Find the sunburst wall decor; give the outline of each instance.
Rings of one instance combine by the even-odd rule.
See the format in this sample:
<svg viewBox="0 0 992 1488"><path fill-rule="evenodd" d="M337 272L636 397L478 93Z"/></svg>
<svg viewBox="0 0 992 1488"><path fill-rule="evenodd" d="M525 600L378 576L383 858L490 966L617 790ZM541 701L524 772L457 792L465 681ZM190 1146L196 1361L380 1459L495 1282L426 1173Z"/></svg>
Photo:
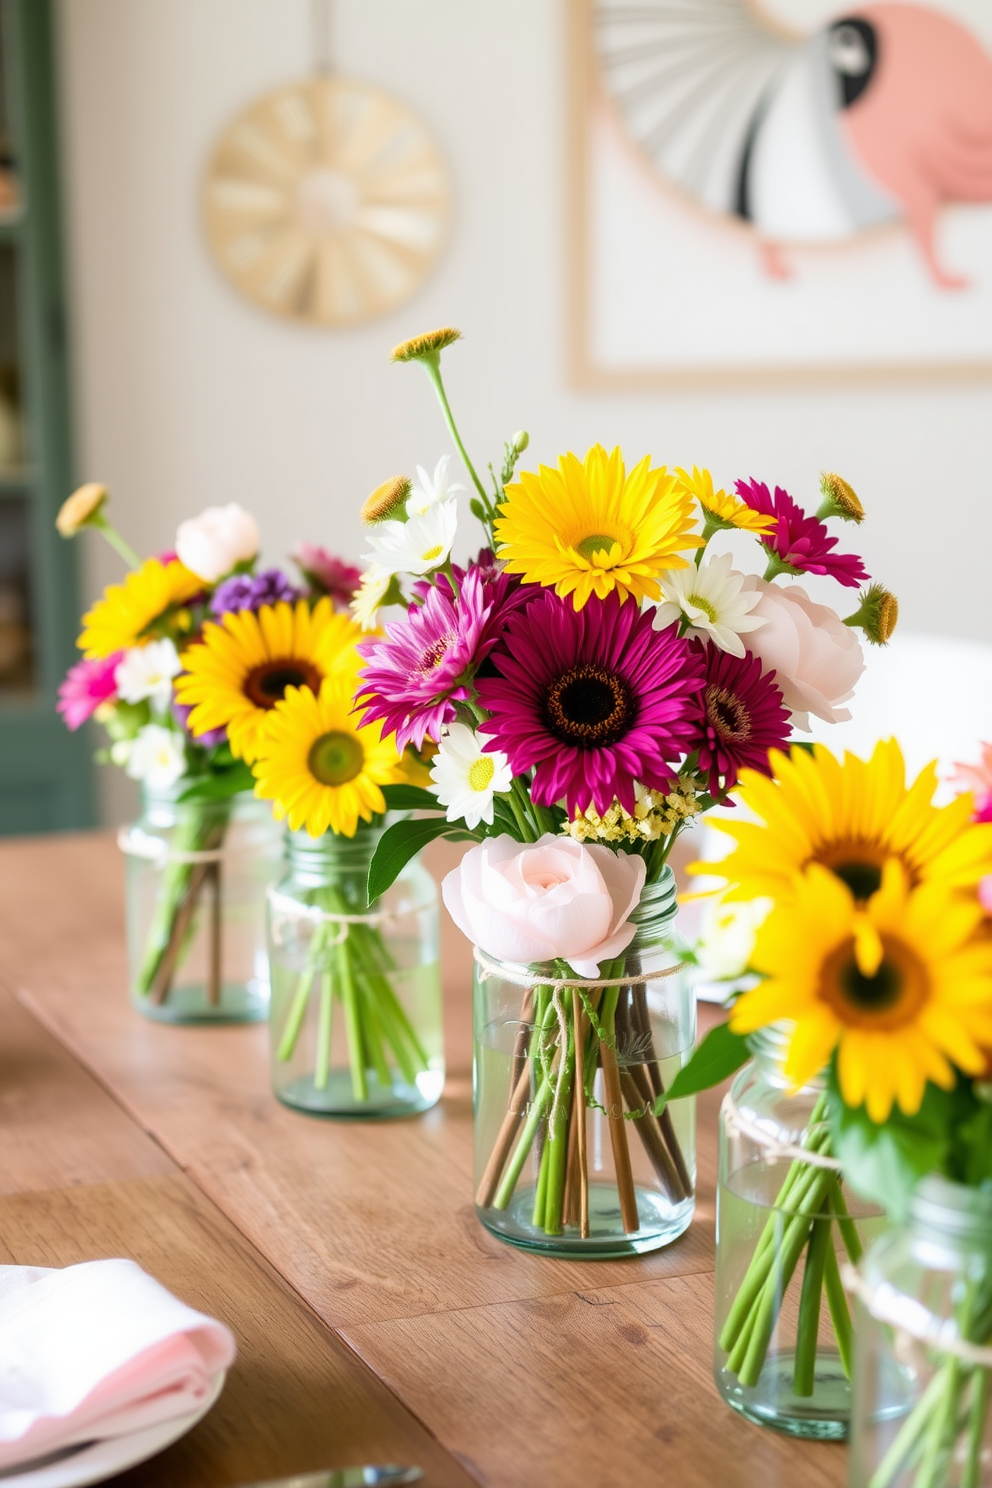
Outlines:
<svg viewBox="0 0 992 1488"><path fill-rule="evenodd" d="M450 213L450 190L447 169L427 128L403 104L374 87L336 76L316 76L276 90L255 101L223 131L207 167L204 207L208 240L215 262L228 279L258 307L295 319L328 326L354 324L380 315L409 299L426 277L444 244Z"/></svg>

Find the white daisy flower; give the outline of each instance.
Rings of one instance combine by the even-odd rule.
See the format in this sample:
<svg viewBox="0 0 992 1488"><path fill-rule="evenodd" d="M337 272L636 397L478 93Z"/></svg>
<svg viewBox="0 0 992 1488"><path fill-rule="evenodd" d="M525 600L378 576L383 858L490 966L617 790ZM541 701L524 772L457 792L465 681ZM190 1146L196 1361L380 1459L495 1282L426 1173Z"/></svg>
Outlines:
<svg viewBox="0 0 992 1488"><path fill-rule="evenodd" d="M131 742L125 772L132 778L143 782L154 790L165 790L180 779L186 768L184 738L176 731L154 723L143 727Z"/></svg>
<svg viewBox="0 0 992 1488"><path fill-rule="evenodd" d="M432 479L423 466L417 465L418 481L406 503L406 512L408 517L423 516L434 504L445 501L466 489L462 484L450 481L448 472L451 456L447 454L439 459Z"/></svg>
<svg viewBox="0 0 992 1488"><path fill-rule="evenodd" d="M684 615L691 621L688 636L712 639L718 647L738 657L744 658L746 647L739 637L766 624L765 619L749 614L758 602L757 594L741 590L746 576L732 568L733 559L729 553L709 558L698 569L693 565L686 569L667 571L661 581L664 599L656 608L655 629L665 628Z"/></svg>
<svg viewBox="0 0 992 1488"><path fill-rule="evenodd" d="M429 789L437 796L439 804L446 807L446 818L450 823L463 819L469 829L474 829L482 820L491 825L494 819L494 794L510 791L513 777L507 756L500 751L484 751L481 737L464 724L453 723L442 737L429 775L434 783Z"/></svg>
<svg viewBox="0 0 992 1488"><path fill-rule="evenodd" d="M377 626L379 609L389 589L393 575L389 572L374 565L362 574L360 585L350 604L352 614L363 630L372 631Z"/></svg>
<svg viewBox="0 0 992 1488"><path fill-rule="evenodd" d="M155 711L161 713L169 707L172 691L172 680L181 670L181 663L175 645L167 638L130 649L115 669L115 681L118 694L123 701L134 704L147 699Z"/></svg>
<svg viewBox="0 0 992 1488"><path fill-rule="evenodd" d="M419 577L431 572L447 561L454 542L457 525L456 500L433 503L424 514L412 517L405 522L386 520L367 530L373 550L362 559L389 574L405 572Z"/></svg>

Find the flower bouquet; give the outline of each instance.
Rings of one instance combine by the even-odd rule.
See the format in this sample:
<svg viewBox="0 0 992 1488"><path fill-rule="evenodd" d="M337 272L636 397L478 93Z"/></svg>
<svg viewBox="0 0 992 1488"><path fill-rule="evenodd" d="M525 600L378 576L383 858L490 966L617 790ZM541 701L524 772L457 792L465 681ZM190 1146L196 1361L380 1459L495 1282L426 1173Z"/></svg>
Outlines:
<svg viewBox="0 0 992 1488"><path fill-rule="evenodd" d="M365 719L393 731L399 747L435 748L430 787L415 799L424 814L386 830L371 862L368 893L377 897L426 842L443 835L473 844L442 888L451 915L476 946L477 1209L484 1223L510 1241L543 1249L616 1254L665 1244L688 1225L694 1201L693 1102L678 1099L677 1075L694 1043L694 1003L676 930L671 848L688 824L713 806L727 803L743 768L767 772L769 753L811 714L839 720L864 664L856 630L881 643L895 625L896 602L830 534L826 519L861 520L859 499L840 477L824 476L819 514L807 515L785 491L747 480L730 495L700 469L670 471L644 458L629 472L619 450L591 449L514 477L529 436L515 435L485 484L465 450L443 386L439 359L459 334L447 328L400 345L392 359L419 362L429 375L473 488L468 500L486 546L466 567L453 562L459 495L443 459L433 475L387 480L363 507L370 549L354 612L368 626L391 604L404 612L361 648L366 659L357 697ZM846 620L782 577L824 573L862 594ZM746 574L710 545L724 531L752 535L765 571Z"/></svg>
<svg viewBox="0 0 992 1488"><path fill-rule="evenodd" d="M359 574L306 544L297 555L304 582L299 588L277 569L255 572L260 537L254 517L232 504L179 525L174 551L142 561L109 521L107 489L90 483L66 501L56 523L66 538L87 526L101 531L130 569L122 583L112 584L84 617L79 643L83 655L60 687L58 708L69 728L77 729L92 716L107 729L111 745L96 758L118 765L143 786L146 810L140 822L120 835L129 861L132 988L137 1006L154 1017L264 1017L269 993L263 943L254 935L266 881L274 869L277 840L270 813L249 801L254 781L241 748L245 719L215 706L202 727L203 708L182 697L184 654L208 626L225 621L244 631L259 627L258 615L279 602L347 628L351 622L333 610L349 601ZM272 677L257 665L251 682L263 711L274 699Z"/></svg>
<svg viewBox="0 0 992 1488"><path fill-rule="evenodd" d="M756 1097L754 1065L738 1077L724 1103L718 1219L717 1381L726 1399L745 1414L801 1435L845 1435L851 1409L852 1323L840 1279L840 1255L857 1265L880 1206L902 1216L916 1179L934 1169L966 1183L987 1159L988 1112L977 1077L984 1075L992 1029L992 942L975 889L992 869L992 827L973 823L971 796L936 807L934 765L907 786L900 746L888 740L866 761L847 754L841 762L822 746L771 755L772 776L745 771L741 784L756 820L720 822L734 848L722 862L693 864L693 871L725 877L729 901L765 900L771 907L757 932L749 963L756 982L734 1003L728 1025L714 1030L683 1074L690 1089L717 1082L755 1053L758 1073L771 1050L775 1067ZM882 1407L882 1415L899 1415L906 1381ZM907 1480L933 1488L957 1478L926 1476ZM897 1468L871 1486L888 1488ZM790 1103L805 1113L790 1122Z"/></svg>

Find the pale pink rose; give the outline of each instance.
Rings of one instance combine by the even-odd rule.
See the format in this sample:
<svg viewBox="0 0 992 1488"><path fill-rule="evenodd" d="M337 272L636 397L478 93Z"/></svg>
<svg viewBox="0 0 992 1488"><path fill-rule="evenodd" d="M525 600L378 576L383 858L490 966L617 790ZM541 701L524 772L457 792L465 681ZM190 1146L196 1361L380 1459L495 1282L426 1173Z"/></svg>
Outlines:
<svg viewBox="0 0 992 1488"><path fill-rule="evenodd" d="M850 720L850 711L841 706L851 698L865 665L860 643L853 629L845 625L830 607L815 603L799 585L776 585L749 574L742 586L742 592L759 591L760 599L750 614L767 622L747 636L747 648L760 659L766 671L775 670L775 680L797 727L808 730L810 713L830 723Z"/></svg>
<svg viewBox="0 0 992 1488"><path fill-rule="evenodd" d="M545 833L536 844L522 844L504 835L468 849L458 868L447 874L442 885L443 900L461 931L491 958L526 964L565 959L580 977L597 978L600 964L620 954L634 937L636 926L628 919L640 899L645 877L644 859L596 844L584 844Z"/></svg>
<svg viewBox="0 0 992 1488"><path fill-rule="evenodd" d="M235 503L222 507L210 507L195 518L182 522L177 529L175 547L178 558L192 573L212 584L231 571L237 563L253 559L258 552L260 544L259 528L255 518Z"/></svg>

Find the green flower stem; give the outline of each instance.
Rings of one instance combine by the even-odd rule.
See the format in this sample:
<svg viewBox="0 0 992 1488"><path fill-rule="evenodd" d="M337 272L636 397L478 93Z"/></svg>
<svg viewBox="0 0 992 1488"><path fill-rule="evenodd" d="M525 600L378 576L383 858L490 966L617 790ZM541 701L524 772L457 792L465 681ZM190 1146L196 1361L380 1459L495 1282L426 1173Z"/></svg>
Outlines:
<svg viewBox="0 0 992 1488"><path fill-rule="evenodd" d="M493 1207L505 1210L513 1194L525 1161L534 1141L552 1094L551 1083L545 1078L540 1084L532 1103L523 1132L495 1197Z"/></svg>
<svg viewBox="0 0 992 1488"><path fill-rule="evenodd" d="M544 1228L546 1221L546 1211L547 1195L551 1162L551 1152L550 1143L546 1141L541 1153L538 1181L535 1191L532 1215L532 1225L537 1228Z"/></svg>
<svg viewBox="0 0 992 1488"><path fill-rule="evenodd" d="M814 1220L808 1248L800 1298L793 1380L793 1393L798 1397L811 1397L814 1390L818 1331L825 1269L828 1249L832 1251L831 1220Z"/></svg>
<svg viewBox="0 0 992 1488"><path fill-rule="evenodd" d="M315 1088L321 1090L326 1089L329 1076L333 1007L333 984L329 973L325 971L321 977L320 999L317 1038L317 1049L314 1080Z"/></svg>
<svg viewBox="0 0 992 1488"><path fill-rule="evenodd" d="M545 1149L548 1160L548 1177L544 1215L544 1229L547 1234L563 1234L563 1215L568 1146L574 1070L574 1042L569 1038L567 1051L562 1051L562 1056L566 1061L559 1100L560 1104L557 1120L553 1122Z"/></svg>
<svg viewBox="0 0 992 1488"><path fill-rule="evenodd" d="M890 1483L906 1462L911 1461L916 1454L932 1413L941 1396L944 1386L942 1371L938 1371L931 1380L870 1479L868 1488L889 1488Z"/></svg>
<svg viewBox="0 0 992 1488"><path fill-rule="evenodd" d="M520 803L517 792L512 788L510 792L506 797L521 835L521 841L525 843L536 841L532 831L524 809ZM514 787L517 783L516 778L513 783Z"/></svg>
<svg viewBox="0 0 992 1488"><path fill-rule="evenodd" d="M368 1098L365 1051L360 1011L347 939L337 946L338 967L348 1046L353 1098L359 1102L365 1102Z"/></svg>
<svg viewBox="0 0 992 1488"><path fill-rule="evenodd" d="M989 1370L981 1368L974 1372L971 1403L969 1411L965 1456L960 1488L980 1488L982 1465L982 1456L989 1397Z"/></svg>
<svg viewBox="0 0 992 1488"><path fill-rule="evenodd" d="M142 560L117 531L106 516L100 511L89 518L85 524L101 532L109 544L133 571L142 568Z"/></svg>
<svg viewBox="0 0 992 1488"><path fill-rule="evenodd" d="M852 1379L854 1338L850 1312L841 1277L836 1253L832 1241L832 1225L829 1219L826 1223L831 1233L831 1241L827 1254L824 1281L833 1329L843 1372L848 1381Z"/></svg>
<svg viewBox="0 0 992 1488"><path fill-rule="evenodd" d="M218 850L223 843L232 810L230 802L214 801L205 806L181 803L179 817L169 845L171 855L164 868L142 960L137 976L137 993L159 1003L165 1001L177 970L192 940L192 929L200 895L207 880L208 864L176 860L187 854Z"/></svg>
<svg viewBox="0 0 992 1488"><path fill-rule="evenodd" d="M837 1219L838 1226L843 1239L846 1251L851 1264L856 1266L860 1262L863 1252L863 1247L855 1223L850 1216L839 1182L830 1193L830 1204Z"/></svg>
<svg viewBox="0 0 992 1488"><path fill-rule="evenodd" d="M449 431L491 522L494 515L488 495L470 459L463 443L452 413L443 384L438 359L429 357L420 359L435 389Z"/></svg>
<svg viewBox="0 0 992 1488"><path fill-rule="evenodd" d="M277 1060L285 1062L292 1058L302 1025L310 995L310 991L316 968L322 957L327 928L326 922L321 922L311 942L308 966L300 975L297 986L284 1027L282 1037L277 1049Z"/></svg>

